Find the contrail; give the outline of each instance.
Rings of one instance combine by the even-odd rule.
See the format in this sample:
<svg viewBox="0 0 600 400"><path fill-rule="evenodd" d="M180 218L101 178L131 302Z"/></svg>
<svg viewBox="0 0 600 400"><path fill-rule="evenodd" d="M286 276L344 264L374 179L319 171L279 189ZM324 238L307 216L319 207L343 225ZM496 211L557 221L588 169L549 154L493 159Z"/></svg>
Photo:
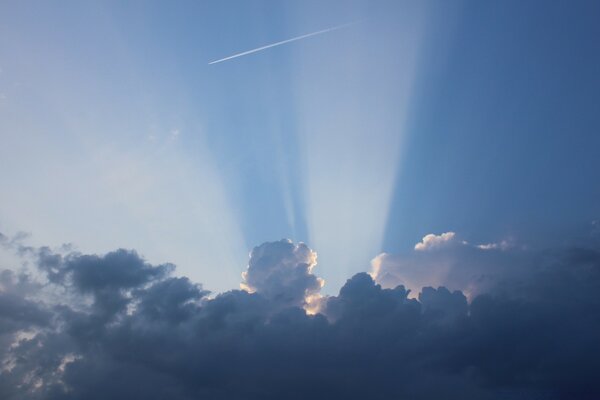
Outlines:
<svg viewBox="0 0 600 400"><path fill-rule="evenodd" d="M232 55L218 60L213 61L208 63L209 65L218 63L232 59L250 54L270 48L288 43L306 38L317 35L322 34L340 29L347 27L356 23L357 22L352 22L341 25L329 28L306 34L285 40L270 44L250 50Z"/></svg>

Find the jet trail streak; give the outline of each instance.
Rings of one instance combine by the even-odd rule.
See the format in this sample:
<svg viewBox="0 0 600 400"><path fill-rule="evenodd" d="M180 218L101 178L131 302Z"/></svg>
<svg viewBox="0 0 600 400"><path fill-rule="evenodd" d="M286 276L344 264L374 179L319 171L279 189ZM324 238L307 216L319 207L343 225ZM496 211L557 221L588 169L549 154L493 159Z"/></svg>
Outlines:
<svg viewBox="0 0 600 400"><path fill-rule="evenodd" d="M213 61L208 63L210 65L218 63L232 59L250 54L264 50L270 48L288 43L306 38L317 35L322 34L344 28L354 24L353 22L322 30L310 33L292 38L274 43L250 50L232 55L218 60Z"/></svg>

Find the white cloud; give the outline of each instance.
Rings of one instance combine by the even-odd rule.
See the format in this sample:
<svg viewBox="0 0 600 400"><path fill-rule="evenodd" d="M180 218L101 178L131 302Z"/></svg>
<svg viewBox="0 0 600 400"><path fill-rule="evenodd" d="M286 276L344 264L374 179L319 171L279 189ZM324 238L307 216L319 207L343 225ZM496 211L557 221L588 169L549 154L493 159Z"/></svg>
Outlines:
<svg viewBox="0 0 600 400"><path fill-rule="evenodd" d="M251 253L247 269L242 275L243 281L240 285L242 289L252 293L257 292L270 299L275 299L282 304L288 305L303 306L313 303L320 298L319 293L325 281L311 273L317 262L317 254L303 243L294 244L291 240L285 239L277 242L268 242L254 248Z"/></svg>
<svg viewBox="0 0 600 400"><path fill-rule="evenodd" d="M440 235L430 234L424 236L421 242L417 243L414 247L415 250L420 251L425 251L436 248L442 247L452 242L455 236L455 232L445 232Z"/></svg>
<svg viewBox="0 0 600 400"><path fill-rule="evenodd" d="M394 254L382 253L371 260L371 276L378 283L387 288L403 285L412 291L412 296L416 296L424 286L444 286L451 290L461 290L469 298L487 290L502 280L529 270L530 256L526 246L516 244L512 239L475 245L463 240L459 240L454 232L447 232L439 235L431 234L427 235L415 245L414 250L406 254Z"/></svg>
<svg viewBox="0 0 600 400"><path fill-rule="evenodd" d="M478 249L485 250L506 250L512 247L512 243L506 240L502 240L501 242L494 242L485 244L481 244L476 246Z"/></svg>

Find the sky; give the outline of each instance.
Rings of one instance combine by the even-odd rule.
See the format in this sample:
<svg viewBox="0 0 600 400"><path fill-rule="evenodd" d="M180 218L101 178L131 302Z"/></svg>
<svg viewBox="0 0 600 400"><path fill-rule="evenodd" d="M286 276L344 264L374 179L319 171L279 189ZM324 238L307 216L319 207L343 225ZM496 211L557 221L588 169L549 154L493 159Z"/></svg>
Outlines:
<svg viewBox="0 0 600 400"><path fill-rule="evenodd" d="M584 356L600 352L588 334L597 324L600 255L600 41L600 3L593 1L204 0L200 1L0 1L0 272L0 342L11 348L1 352L0 392L12 399L162 396L177 398L266 398L281 396L288 382L298 397L306 395L301 371L313 366L324 374L321 395L370 396L349 383L341 392L326 354L347 361L347 376L380 381L382 396L398 390L409 398L440 398L423 380L435 381L456 398L594 398L600 391L588 378L596 364ZM561 330L552 331L560 342L520 343L515 339L528 330L544 336L544 327L560 324L560 312L571 326L585 330L578 339ZM156 359L130 358L122 344L141 340L140 353L166 338L172 330L172 359L159 353ZM497 365L476 356L487 343L499 355L534 346L528 356ZM124 392L112 392L102 382L133 365ZM391 365L408 358L400 389L386 382ZM275 375L270 382L231 364L256 362ZM228 349L222 359L208 345L189 342L190 332L205 332L207 342ZM520 313L505 341L497 340L497 330L512 312ZM32 373L34 366L17 362L19 353L31 360L47 359L52 368ZM136 392L136 379L154 379L165 391ZM279 350L298 363L277 373ZM564 346L574 356L569 360L557 352L544 359L545 350ZM207 372L185 354L204 358L217 369ZM256 328L242 345L234 340L247 325ZM97 372L97 378L77 375L77 364ZM550 289L561 291L560 276L571 286L552 300ZM566 367L581 373L556 378L556 370ZM206 385L191 378L201 371L212 377ZM299 337L268 341L295 330ZM406 338L401 346L384 329ZM49 352L31 353L34 341ZM232 393L225 382L244 382ZM472 338L472 346L453 339L457 337ZM322 339L317 346L301 334ZM379 364L363 376L364 365ZM274 357L264 361L260 348ZM272 393L260 390L274 382ZM363 339L346 333L365 332Z"/></svg>
<svg viewBox="0 0 600 400"><path fill-rule="evenodd" d="M592 183L600 168L597 106L598 81L597 6L594 2L480 2L364 2L360 1L146 2L107 2L51 4L4 1L0 38L0 107L2 200L0 222L3 232L27 232L38 245L70 243L88 252L105 252L118 247L135 248L153 262L176 262L180 272L222 291L236 285L250 248L265 241L289 238L317 248L328 292L337 292L349 274L365 268L374 254L407 250L426 233L456 230L476 241L499 241L512 237L527 241L550 240L553 232L588 224L599 215L600 186ZM213 65L208 62L257 47L348 23L341 29Z"/></svg>

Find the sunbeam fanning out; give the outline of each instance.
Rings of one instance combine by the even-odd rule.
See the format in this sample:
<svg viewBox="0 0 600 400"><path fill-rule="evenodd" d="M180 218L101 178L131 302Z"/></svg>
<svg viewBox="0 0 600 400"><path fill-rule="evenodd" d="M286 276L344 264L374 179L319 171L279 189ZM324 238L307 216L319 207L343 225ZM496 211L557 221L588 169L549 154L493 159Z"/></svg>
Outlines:
<svg viewBox="0 0 600 400"><path fill-rule="evenodd" d="M0 0L0 400L456 400L600 400L600 340L600 50L600 1L492 0L208 0L78 1Z"/></svg>
<svg viewBox="0 0 600 400"><path fill-rule="evenodd" d="M411 95L411 85L414 78L424 11L416 7L394 17L393 23L388 19L364 22L324 39L328 43L318 48L306 44L296 56L296 77L294 84L298 117L298 134L303 154L305 201L309 239L311 244L320 248L321 264L327 266L324 275L332 290L341 286L345 278L357 265L351 266L350 260L359 260L367 266L372 255L380 251L405 132L404 127Z"/></svg>

